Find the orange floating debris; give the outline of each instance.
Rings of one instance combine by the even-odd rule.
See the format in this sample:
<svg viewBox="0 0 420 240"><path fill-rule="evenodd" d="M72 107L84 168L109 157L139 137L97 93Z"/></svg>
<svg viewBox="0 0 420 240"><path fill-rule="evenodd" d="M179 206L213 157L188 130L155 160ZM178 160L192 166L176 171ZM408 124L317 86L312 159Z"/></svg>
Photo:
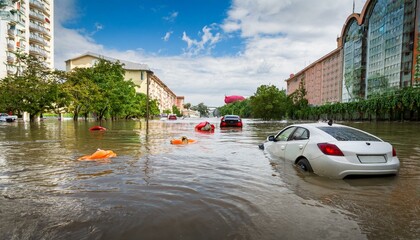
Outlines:
<svg viewBox="0 0 420 240"><path fill-rule="evenodd" d="M78 160L83 161L96 160L105 159L118 156L111 150L104 150L98 149L96 152L91 155L88 155L80 157Z"/></svg>
<svg viewBox="0 0 420 240"><path fill-rule="evenodd" d="M195 143L196 141L197 140L189 139L188 138L183 136L183 137L180 138L182 139L174 139L170 140L170 143L173 144L177 145L180 144L186 144Z"/></svg>

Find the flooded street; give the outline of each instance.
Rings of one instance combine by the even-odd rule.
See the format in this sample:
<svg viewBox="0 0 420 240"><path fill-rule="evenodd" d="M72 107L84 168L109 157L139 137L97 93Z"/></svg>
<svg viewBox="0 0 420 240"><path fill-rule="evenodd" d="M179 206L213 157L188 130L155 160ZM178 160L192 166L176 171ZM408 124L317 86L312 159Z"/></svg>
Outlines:
<svg viewBox="0 0 420 240"><path fill-rule="evenodd" d="M218 126L219 118L207 119L216 125L215 134L205 134L194 131L194 126L203 119L187 119L171 121L151 121L147 132L143 123L135 121L106 122L102 125L109 130L102 132L92 132L88 130L96 122L47 120L37 123L0 123L0 239L420 239L420 152L419 123L353 123L349 125L368 131L393 144L401 163L400 173L396 176L334 180L300 172L291 163L272 158L258 147L267 137L284 127L286 123L245 120L243 130L230 129L222 130ZM108 162L78 161L79 157L93 153L98 148L114 151L117 155ZM170 145L170 139L187 136L198 141L189 145Z"/></svg>

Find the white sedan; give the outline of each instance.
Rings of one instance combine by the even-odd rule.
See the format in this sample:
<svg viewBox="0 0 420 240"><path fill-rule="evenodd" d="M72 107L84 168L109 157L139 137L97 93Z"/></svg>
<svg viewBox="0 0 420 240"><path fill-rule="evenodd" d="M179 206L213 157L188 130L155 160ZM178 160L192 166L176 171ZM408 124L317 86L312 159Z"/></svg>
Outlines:
<svg viewBox="0 0 420 240"><path fill-rule="evenodd" d="M275 135L269 136L266 141L262 146L269 154L294 163L304 171L316 173L318 175L339 179L352 175L385 175L390 174L394 175L398 173L400 163L395 150L392 145L369 133L350 127L338 124L326 123L296 124L288 126Z"/></svg>

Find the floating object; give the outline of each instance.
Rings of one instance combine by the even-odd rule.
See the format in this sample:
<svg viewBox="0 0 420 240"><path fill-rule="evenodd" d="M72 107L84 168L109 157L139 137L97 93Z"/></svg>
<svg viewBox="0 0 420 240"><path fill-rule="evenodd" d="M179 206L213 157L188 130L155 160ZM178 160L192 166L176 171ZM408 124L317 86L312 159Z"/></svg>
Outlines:
<svg viewBox="0 0 420 240"><path fill-rule="evenodd" d="M97 151L91 155L88 155L80 157L78 160L83 161L96 160L105 159L118 156L111 150L105 150L97 149Z"/></svg>
<svg viewBox="0 0 420 240"><path fill-rule="evenodd" d="M209 123L210 122L204 121L206 122L202 122L195 126L195 130L197 131L214 132L215 127L214 125Z"/></svg>
<svg viewBox="0 0 420 240"><path fill-rule="evenodd" d="M180 138L182 139L174 139L170 140L170 143L173 144L177 145L182 144L186 144L195 143L196 141L197 140L189 139L188 138L184 136L182 137Z"/></svg>
<svg viewBox="0 0 420 240"><path fill-rule="evenodd" d="M99 126L94 126L88 129L91 131L106 131L107 129L105 127Z"/></svg>
<svg viewBox="0 0 420 240"><path fill-rule="evenodd" d="M246 99L242 96L236 95L232 95L230 96L225 96L225 98L224 102L227 104L232 103L238 101L242 101Z"/></svg>

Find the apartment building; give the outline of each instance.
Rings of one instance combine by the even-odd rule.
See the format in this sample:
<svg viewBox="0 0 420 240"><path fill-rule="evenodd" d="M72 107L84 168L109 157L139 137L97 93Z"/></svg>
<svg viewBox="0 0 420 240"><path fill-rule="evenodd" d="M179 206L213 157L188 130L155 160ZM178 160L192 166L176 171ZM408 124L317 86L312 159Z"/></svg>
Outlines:
<svg viewBox="0 0 420 240"><path fill-rule="evenodd" d="M136 92L141 93L147 94L147 80L149 77L149 98L157 100L161 114L164 110L168 110L172 111L172 106L176 105L176 101L177 97L170 88L151 71L147 64L141 64L123 60L119 60L114 58L104 56L90 52L82 55L68 60L66 62L66 71L69 71L77 67L80 68L85 68L92 67L99 59L103 59L112 62L120 62L125 70L125 80L130 80L134 82L138 87L136 87Z"/></svg>
<svg viewBox="0 0 420 240"><path fill-rule="evenodd" d="M16 61L16 57L15 53L24 53L35 56L42 60L49 68L54 69L54 0L0 0L0 75L0 79L5 77L9 74L14 74L19 70L19 66Z"/></svg>
<svg viewBox="0 0 420 240"><path fill-rule="evenodd" d="M164 110L168 110L172 111L172 106L176 105L176 98L177 96L171 91L168 86L162 82L154 73L151 77L151 80L149 86L149 95L151 99L156 99L158 102L159 107L161 114Z"/></svg>
<svg viewBox="0 0 420 240"><path fill-rule="evenodd" d="M345 102L355 101L359 99L365 99L374 94L410 86L420 81L418 74L420 67L418 52L420 35L420 0L399 0L395 1L381 0L368 0L360 13L352 13L347 19L343 26L341 34L337 39L337 48L330 53L313 63L298 73L286 79L288 95L293 93L299 85L300 81L304 81L307 92L307 98L310 104L317 105L338 101ZM339 92L339 98L336 97Z"/></svg>
<svg viewBox="0 0 420 240"><path fill-rule="evenodd" d="M183 96L177 96L176 99L176 105L178 109L179 109L181 113L184 111L184 105L185 97Z"/></svg>
<svg viewBox="0 0 420 240"><path fill-rule="evenodd" d="M303 82L307 93L306 97L310 105L321 105L326 103L341 102L342 68L342 49L336 49L320 59L306 67L306 68L295 74L291 74L288 80L286 80L287 84L287 93L290 94L297 90L301 82Z"/></svg>

